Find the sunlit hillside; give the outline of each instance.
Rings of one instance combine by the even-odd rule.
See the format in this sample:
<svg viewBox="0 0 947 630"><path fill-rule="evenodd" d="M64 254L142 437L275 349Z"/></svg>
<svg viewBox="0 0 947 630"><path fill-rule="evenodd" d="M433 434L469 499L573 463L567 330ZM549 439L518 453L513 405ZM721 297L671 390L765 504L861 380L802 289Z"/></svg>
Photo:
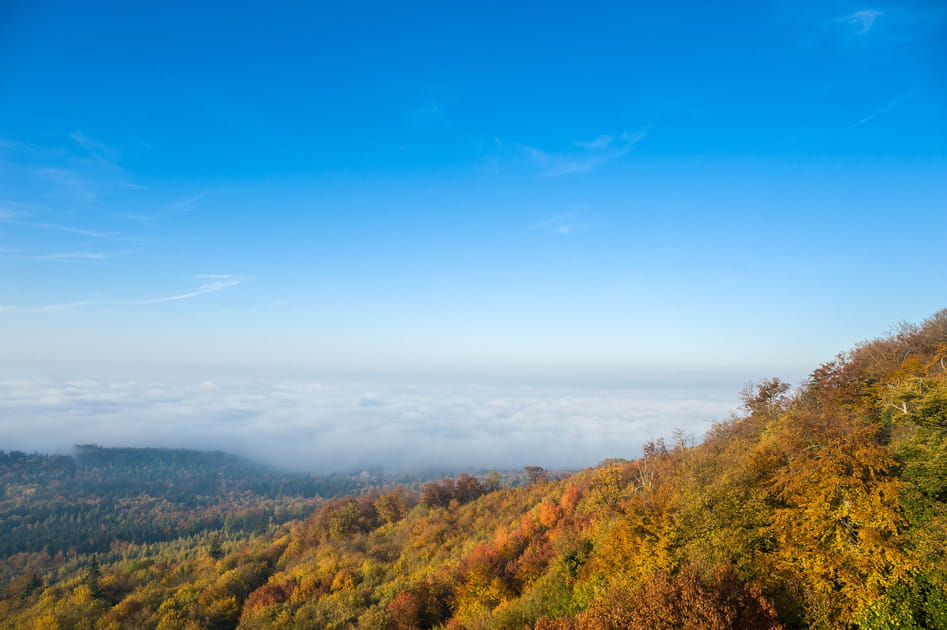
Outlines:
<svg viewBox="0 0 947 630"><path fill-rule="evenodd" d="M720 420L699 442L651 440L642 452L554 481L539 467L528 467L526 487L508 488L500 476L455 478L423 485L420 492L398 488L330 500L307 516L259 534L224 529L146 546L127 544L103 554L6 559L19 572L5 583L0 612L1 628L328 629L578 630L752 628L919 629L947 627L947 310L916 326L904 325L890 336L863 343L816 369L797 390L773 378L744 391L744 408L732 418Z"/></svg>

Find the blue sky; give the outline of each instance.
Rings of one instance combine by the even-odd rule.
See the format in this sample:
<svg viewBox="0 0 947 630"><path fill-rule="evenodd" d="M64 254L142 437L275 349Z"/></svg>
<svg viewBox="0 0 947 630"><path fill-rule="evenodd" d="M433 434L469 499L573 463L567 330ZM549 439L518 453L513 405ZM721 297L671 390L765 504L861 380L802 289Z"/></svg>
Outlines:
<svg viewBox="0 0 947 630"><path fill-rule="evenodd" d="M0 340L8 374L25 369L82 375L109 366L128 370L308 372L348 378L580 382L711 381L726 373L729 383L777 375L795 379L859 340L880 334L898 320L917 321L946 306L947 241L947 10L938 2L522 3L364 3L20 2L0 7Z"/></svg>

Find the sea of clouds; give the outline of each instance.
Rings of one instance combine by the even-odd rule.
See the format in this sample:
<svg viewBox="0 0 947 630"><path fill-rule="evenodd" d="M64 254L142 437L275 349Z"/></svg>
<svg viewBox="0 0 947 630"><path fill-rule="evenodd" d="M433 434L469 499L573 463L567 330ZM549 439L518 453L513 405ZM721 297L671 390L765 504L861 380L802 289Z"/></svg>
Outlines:
<svg viewBox="0 0 947 630"><path fill-rule="evenodd" d="M201 448L234 452L288 469L317 472L357 470L370 467L398 470L444 469L459 470L509 469L531 464L552 468L582 468L612 457L637 457L644 441L680 430L698 437L715 421L726 419L739 403L734 389L602 389L526 386L424 385L318 382L295 380L234 379L209 381L131 380L92 378L76 380L31 377L0 379L0 449L67 453L74 444L96 443L105 446L147 446Z"/></svg>

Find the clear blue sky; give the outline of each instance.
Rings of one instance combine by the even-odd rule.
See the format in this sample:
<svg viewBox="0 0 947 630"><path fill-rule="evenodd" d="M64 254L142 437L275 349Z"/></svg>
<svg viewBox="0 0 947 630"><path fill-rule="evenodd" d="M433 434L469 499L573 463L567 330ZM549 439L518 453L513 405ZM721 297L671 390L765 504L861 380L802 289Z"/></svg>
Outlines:
<svg viewBox="0 0 947 630"><path fill-rule="evenodd" d="M883 333L895 321L921 319L947 304L947 10L941 2L831 2L424 3L54 2L9 0L0 4L0 345L7 365L83 370L115 363L318 370L327 374L576 380L652 374L798 376L860 339Z"/></svg>

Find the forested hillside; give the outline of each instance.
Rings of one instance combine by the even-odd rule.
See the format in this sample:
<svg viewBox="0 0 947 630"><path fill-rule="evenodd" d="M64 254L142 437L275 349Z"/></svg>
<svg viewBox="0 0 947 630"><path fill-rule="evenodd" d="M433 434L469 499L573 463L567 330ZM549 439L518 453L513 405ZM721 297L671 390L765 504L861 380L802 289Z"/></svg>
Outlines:
<svg viewBox="0 0 947 630"><path fill-rule="evenodd" d="M496 478L461 477L425 485L419 493L403 488L332 499L307 516L256 535L224 530L159 544L115 546L99 555L72 555L57 563L22 570L6 584L0 604L0 628L192 629L339 628L402 630L422 628L567 630L777 628L947 629L947 310L918 326L905 326L889 337L868 342L816 369L797 390L773 378L746 389L742 412L717 424L700 442L652 440L636 459L612 460L562 480L551 480L532 467L528 486L503 489Z"/></svg>
<svg viewBox="0 0 947 630"><path fill-rule="evenodd" d="M405 482L418 487L420 482L404 474L393 478L377 471L319 476L283 473L232 454L175 449L133 448L105 448L83 444L66 456L0 452L0 557L27 562L32 561L50 565L77 554L100 553L132 544L147 544L216 531L227 537L257 533L311 513L325 499ZM0 564L0 579L12 571L10 561Z"/></svg>

